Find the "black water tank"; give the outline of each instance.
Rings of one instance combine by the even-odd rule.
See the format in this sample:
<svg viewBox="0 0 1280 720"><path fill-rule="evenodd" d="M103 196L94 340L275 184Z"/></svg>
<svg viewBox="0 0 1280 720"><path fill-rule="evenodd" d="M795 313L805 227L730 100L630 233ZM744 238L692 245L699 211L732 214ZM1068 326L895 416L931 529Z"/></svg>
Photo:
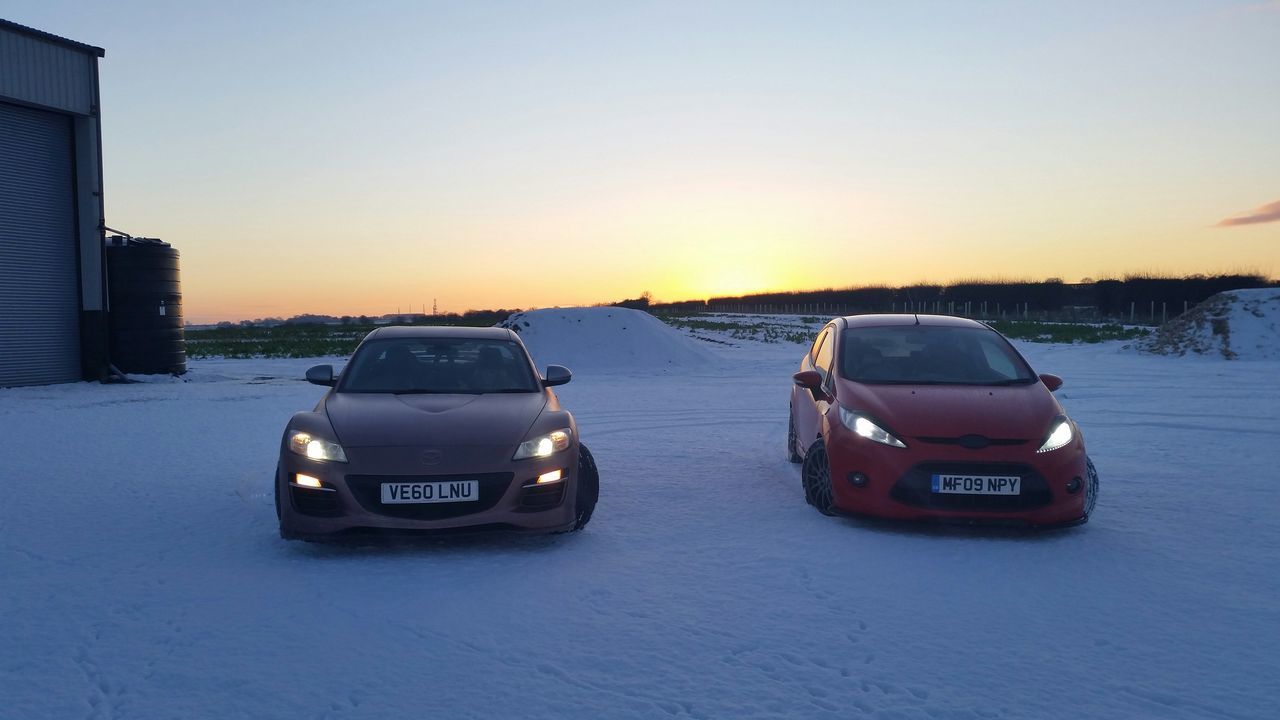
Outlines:
<svg viewBox="0 0 1280 720"><path fill-rule="evenodd" d="M142 374L181 374L187 372L179 271L179 253L167 243L155 239L112 236L107 239L106 255L108 272L110 357L113 365L122 372Z"/></svg>

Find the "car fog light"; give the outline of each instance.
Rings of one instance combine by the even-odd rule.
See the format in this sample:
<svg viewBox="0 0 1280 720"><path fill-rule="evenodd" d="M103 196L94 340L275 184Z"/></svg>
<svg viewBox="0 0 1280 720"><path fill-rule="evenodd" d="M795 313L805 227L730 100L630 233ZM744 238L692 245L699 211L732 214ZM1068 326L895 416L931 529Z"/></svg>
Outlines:
<svg viewBox="0 0 1280 720"><path fill-rule="evenodd" d="M295 484L305 487L312 488L321 488L322 484L320 480L311 476L303 474L295 474Z"/></svg>
<svg viewBox="0 0 1280 720"><path fill-rule="evenodd" d="M563 478L563 474L562 470L558 469L540 475L536 480L536 484L546 484L559 481Z"/></svg>
<svg viewBox="0 0 1280 720"><path fill-rule="evenodd" d="M868 476L860 472L853 472L848 474L848 481L856 487L865 487L869 482Z"/></svg>
<svg viewBox="0 0 1280 720"><path fill-rule="evenodd" d="M1067 492L1073 494L1077 493L1082 488L1082 482L1080 477L1075 477L1066 483L1066 488Z"/></svg>

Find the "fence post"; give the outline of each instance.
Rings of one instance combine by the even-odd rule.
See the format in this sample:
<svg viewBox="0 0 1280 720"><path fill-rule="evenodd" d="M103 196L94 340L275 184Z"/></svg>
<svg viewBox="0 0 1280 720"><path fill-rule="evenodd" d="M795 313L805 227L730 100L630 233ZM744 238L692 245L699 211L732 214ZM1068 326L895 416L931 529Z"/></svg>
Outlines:
<svg viewBox="0 0 1280 720"><path fill-rule="evenodd" d="M1150 303L1150 322L1154 322L1154 299Z"/></svg>
<svg viewBox="0 0 1280 720"><path fill-rule="evenodd" d="M1136 303L1131 300L1131 306L1129 320L1131 324L1134 322L1135 312L1135 307Z"/></svg>
<svg viewBox="0 0 1280 720"><path fill-rule="evenodd" d="M1162 325L1167 321L1167 302L1162 302Z"/></svg>

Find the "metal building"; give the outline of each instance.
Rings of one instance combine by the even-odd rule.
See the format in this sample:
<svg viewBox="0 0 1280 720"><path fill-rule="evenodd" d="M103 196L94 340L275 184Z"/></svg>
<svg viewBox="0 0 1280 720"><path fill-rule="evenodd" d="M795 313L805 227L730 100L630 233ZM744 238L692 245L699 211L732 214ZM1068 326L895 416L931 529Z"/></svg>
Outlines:
<svg viewBox="0 0 1280 720"><path fill-rule="evenodd" d="M97 62L104 50L0 19L0 387L99 379L108 367L105 312L104 233Z"/></svg>

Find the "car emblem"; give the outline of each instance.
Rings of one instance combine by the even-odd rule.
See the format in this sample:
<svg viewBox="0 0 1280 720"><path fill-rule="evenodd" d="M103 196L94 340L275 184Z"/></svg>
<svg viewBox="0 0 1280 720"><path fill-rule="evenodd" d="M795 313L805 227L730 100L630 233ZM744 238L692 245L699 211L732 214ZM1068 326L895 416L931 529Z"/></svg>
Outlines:
<svg viewBox="0 0 1280 720"><path fill-rule="evenodd" d="M422 453L421 459L424 465L436 465L441 461L443 454L440 450L428 450Z"/></svg>

